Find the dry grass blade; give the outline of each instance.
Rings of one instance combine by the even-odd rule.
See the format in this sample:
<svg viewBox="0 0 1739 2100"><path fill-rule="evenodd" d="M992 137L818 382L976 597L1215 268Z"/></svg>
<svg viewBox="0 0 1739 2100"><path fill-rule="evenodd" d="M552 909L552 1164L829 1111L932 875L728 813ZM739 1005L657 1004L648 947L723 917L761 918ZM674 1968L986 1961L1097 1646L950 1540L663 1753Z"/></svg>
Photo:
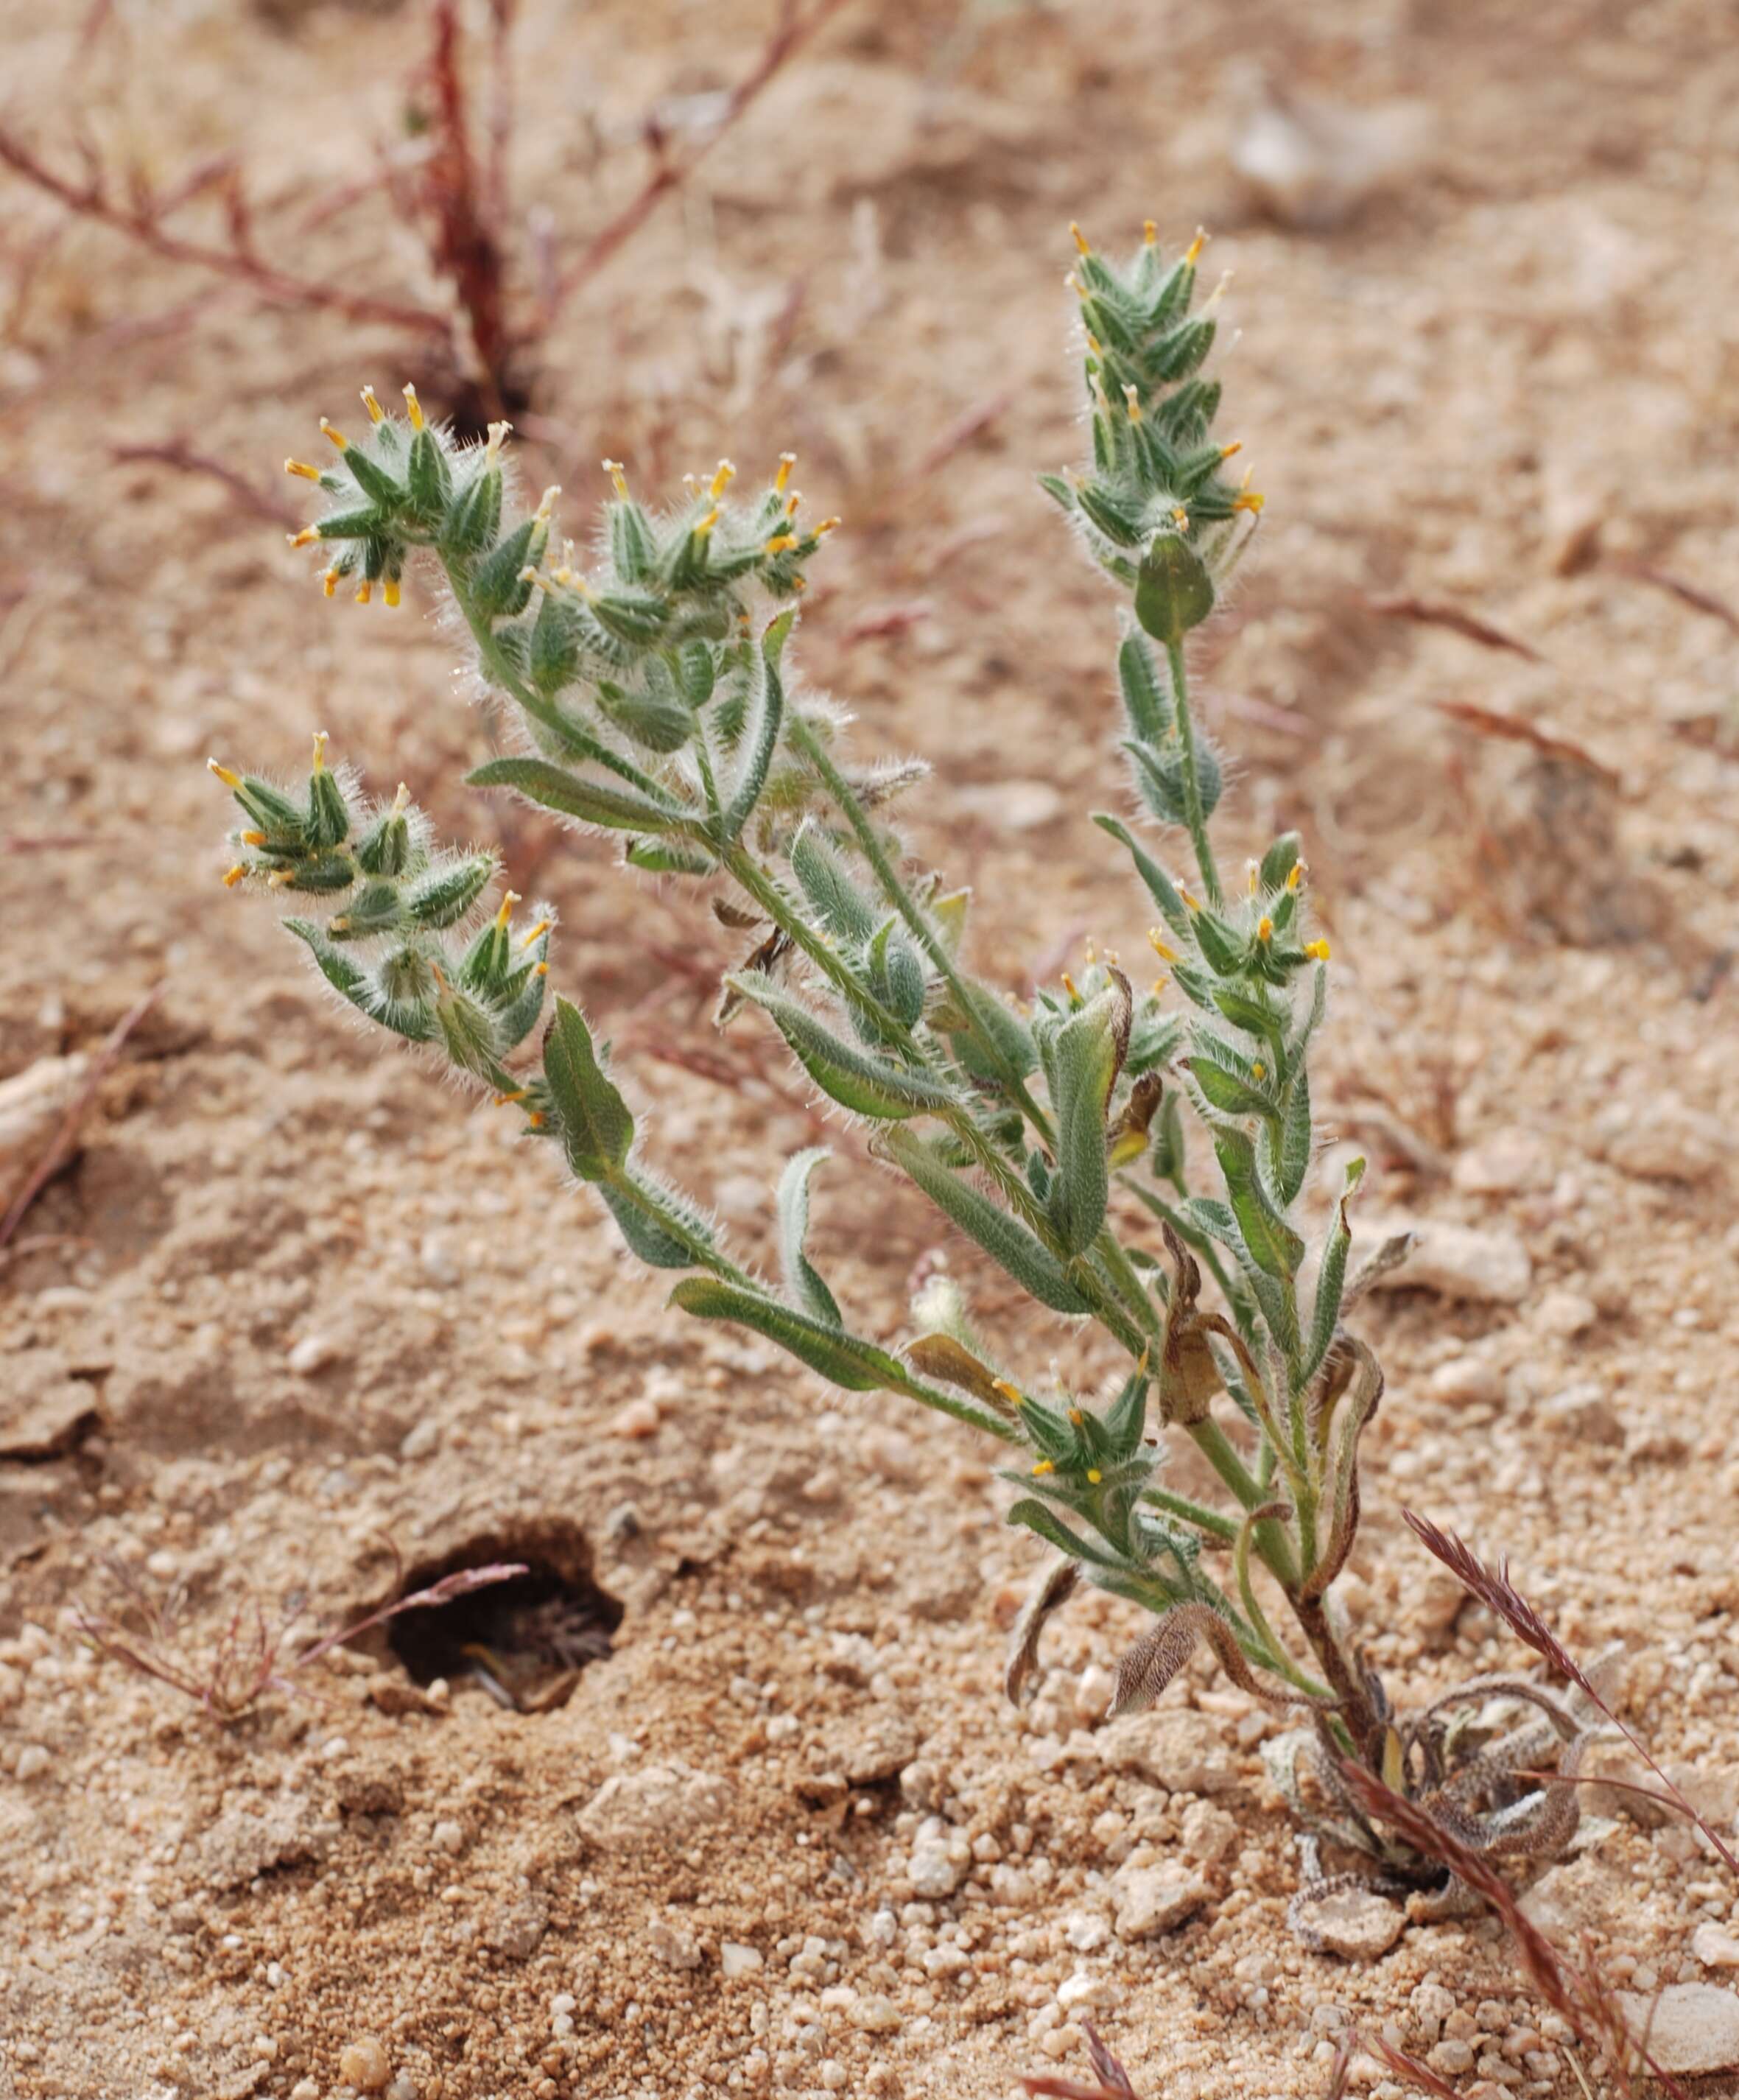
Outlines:
<svg viewBox="0 0 1739 2100"><path fill-rule="evenodd" d="M0 1250L7 1246L36 1198L72 1151L80 1127L101 1083L117 1060L128 1038L155 1004L164 987L160 982L144 993L117 1022L95 1057L75 1098L71 1102L48 1147L0 1224Z"/></svg>
<svg viewBox="0 0 1739 2100"><path fill-rule="evenodd" d="M1494 1574L1463 1541L1409 1509L1403 1509L1405 1520L1425 1546L1474 1597L1506 1623L1521 1641L1570 1680L1620 1732L1662 1785L1671 1803L1697 1826L1732 1874L1739 1877L1739 1863L1728 1845L1684 1795L1633 1731L1613 1710L1570 1653L1509 1579L1507 1562Z"/></svg>
<svg viewBox="0 0 1739 2100"><path fill-rule="evenodd" d="M1039 2100L1138 2100L1135 2088L1123 2064L1108 2046L1090 2022L1081 2021L1095 2082L1091 2084L1052 2075L1028 2075L1021 2080L1025 2091Z"/></svg>
<svg viewBox="0 0 1739 2100"><path fill-rule="evenodd" d="M1450 603L1412 597L1368 598L1364 601L1369 611L1384 617L1404 619L1418 624L1436 625L1459 634L1490 650L1515 654L1536 664L1546 660L1534 648L1481 618Z"/></svg>
<svg viewBox="0 0 1739 2100"><path fill-rule="evenodd" d="M1672 574L1640 561L1615 557L1600 565L1609 571L1647 584L1672 595L1689 607L1720 620L1732 632L1739 635L1739 615L1720 598Z"/></svg>
<svg viewBox="0 0 1739 2100"><path fill-rule="evenodd" d="M1457 699L1433 702L1436 711L1483 735L1529 745L1545 756L1569 761L1591 773L1615 790L1620 784L1618 775L1586 749L1571 739L1513 716L1472 702Z"/></svg>
<svg viewBox="0 0 1739 2100"><path fill-rule="evenodd" d="M1652 2058L1644 2043L1632 2038L1613 1994L1591 1963L1585 1972L1569 1962L1521 1908L1516 1893L1488 1860L1438 1822L1423 1807L1397 1793L1357 1760L1344 1759L1340 1768L1342 1780L1364 1815L1392 1829L1422 1856L1434 1859L1490 1904L1510 1932L1528 1975L1540 1995L1586 2045L1605 2054L1626 2100L1634 2091L1628 2059L1632 2049L1673 2100L1684 2100L1683 2089Z"/></svg>
<svg viewBox="0 0 1739 2100"><path fill-rule="evenodd" d="M237 1604L207 1651L190 1650L181 1630L182 1593L173 1589L158 1599L149 1595L121 1564L105 1563L139 1622L136 1630L77 1605L73 1621L81 1636L95 1651L179 1692L221 1722L239 1720L268 1692L296 1692L296 1678L334 1649L409 1611L446 1606L461 1596L527 1573L523 1564L497 1564L458 1570L423 1590L400 1598L357 1621L347 1623L286 1657L283 1649L301 1608L294 1604L276 1622L268 1621L258 1602L249 1595Z"/></svg>
<svg viewBox="0 0 1739 2100"><path fill-rule="evenodd" d="M1461 2096L1430 2067L1406 2053L1391 2045L1380 2035L1359 2035L1359 2046L1367 2050L1398 2077L1404 2079L1434 2100L1461 2100Z"/></svg>

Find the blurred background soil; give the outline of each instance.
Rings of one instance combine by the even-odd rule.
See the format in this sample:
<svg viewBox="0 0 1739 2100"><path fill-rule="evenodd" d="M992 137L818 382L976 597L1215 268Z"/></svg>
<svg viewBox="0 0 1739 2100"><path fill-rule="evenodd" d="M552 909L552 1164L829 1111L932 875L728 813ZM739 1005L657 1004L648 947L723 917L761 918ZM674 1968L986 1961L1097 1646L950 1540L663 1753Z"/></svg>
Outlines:
<svg viewBox="0 0 1739 2100"><path fill-rule="evenodd" d="M0 2085L20 2096L1004 2094L1032 2069L1084 2070L1079 2022L1090 2017L1154 2100L1259 2100L1323 2091L1348 2024L1388 2033L1468 2094L1578 2089L1557 2033L1486 1922L1413 1929L1379 1961L1308 1954L1286 1933L1298 1863L1255 1749L1269 1724L1210 1675L1174 1686L1156 1717L1103 1727L1105 1671L1129 1637L1123 1607L1089 1599L1058 1623L1037 1701L1017 1716L1000 1699L1008 1621L1041 1557L966 1433L884 1396L848 1399L746 1338L681 1325L578 1193L515 1149L505 1119L382 1053L324 999L286 940L221 884L223 800L206 754L289 772L327 730L379 788L403 776L448 832L497 845L514 886L562 911L554 972L607 1033L651 1154L698 1190L753 1258L768 1255L776 1160L826 1123L751 1025L710 1030L713 987L735 949L698 900L628 880L610 854L466 790L490 737L424 578L402 611L325 603L286 545L284 454L415 378L431 405L477 411L429 334L257 295L74 217L0 167L0 1205L14 1203L85 1083L96 1086L70 1155L0 1251ZM1366 1529L1348 1587L1392 1688L1411 1700L1515 1652L1410 1542L1404 1502L1513 1558L1518 1579L1573 1648L1623 1642L1636 1724L1730 1827L1738 1798L1733 901L1739 648L1730 573L1739 431L1739 45L1730 8L1664 4L938 5L850 0L782 68L517 360L516 446L526 482L566 485L571 522L623 459L641 490L729 455L757 474L781 448L845 527L817 563L800 638L867 756L918 751L938 776L907 800L911 836L975 893L974 954L1018 993L1092 938L1134 950L1141 898L1084 813L1119 795L1112 606L1032 480L1077 456L1072 217L1107 246L1212 232L1208 263L1232 271L1219 369L1267 498L1264 533L1231 615L1203 642L1198 672L1208 721L1237 760L1229 846L1295 823L1305 836L1338 990L1321 1065L1336 1125L1373 1158L1368 1225L1406 1215L1428 1228L1421 1266L1366 1316L1390 1392L1368 1442ZM431 120L424 0L5 0L3 121L68 183L131 171L187 196L164 223L220 245L249 198L247 241L270 264L367 298L440 309L449 295L379 157ZM776 25L773 0L521 0L512 39L509 231L521 307L633 202L649 171L710 135ZM132 1584L181 1597L194 1650L297 1592L312 1630L395 1594L399 1582L493 1556L531 1560L567 1644L530 1664L549 1710L514 1711L455 1644L448 1692L417 1686L383 1635L232 1727L78 1643L74 1605L113 1612ZM1684 1833L1604 1805L1578 1857L1550 1872L1539 1913L1639 1990L1726 1989L1736 1893ZM866 1332L901 1333L908 1280L938 1255L933 1220L884 1178L818 1184L815 1250ZM1199 1888L1177 1930L1120 1925L1118 1871L1167 1862ZM459 11L483 155L492 18ZM156 987L112 1063L104 1039Z"/></svg>

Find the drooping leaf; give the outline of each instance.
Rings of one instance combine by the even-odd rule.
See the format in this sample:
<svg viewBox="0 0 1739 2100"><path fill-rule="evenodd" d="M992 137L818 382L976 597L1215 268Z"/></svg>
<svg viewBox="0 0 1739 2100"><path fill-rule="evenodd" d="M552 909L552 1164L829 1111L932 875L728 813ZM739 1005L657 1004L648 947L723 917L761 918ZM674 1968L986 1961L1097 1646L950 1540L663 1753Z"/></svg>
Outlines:
<svg viewBox="0 0 1739 2100"><path fill-rule="evenodd" d="M668 830L678 813L628 790L584 778L540 758L504 757L486 763L467 776L470 785L510 788L539 805L604 828L655 832Z"/></svg>
<svg viewBox="0 0 1739 2100"><path fill-rule="evenodd" d="M805 1149L790 1158L781 1177L777 1198L782 1265L787 1287L805 1312L826 1326L843 1330L843 1319L831 1290L807 1258L806 1248L810 1211L809 1183L814 1169L832 1155L825 1148Z"/></svg>
<svg viewBox="0 0 1739 2100"><path fill-rule="evenodd" d="M951 1169L915 1135L895 1129L879 1134L876 1148L903 1169L939 1209L981 1246L1031 1295L1052 1309L1065 1314L1085 1313L1090 1304L1069 1278L1061 1264L1027 1225Z"/></svg>
<svg viewBox="0 0 1739 2100"><path fill-rule="evenodd" d="M805 1070L825 1093L853 1112L873 1120L899 1120L926 1112L935 1113L956 1105L954 1096L943 1085L836 1037L810 1008L757 973L744 972L726 979L727 986L768 1013Z"/></svg>
<svg viewBox="0 0 1739 2100"><path fill-rule="evenodd" d="M906 1374L897 1360L876 1347L797 1312L775 1299L713 1277L695 1277L675 1286L670 1303L698 1317L728 1321L758 1332L836 1385L850 1391L901 1390Z"/></svg>

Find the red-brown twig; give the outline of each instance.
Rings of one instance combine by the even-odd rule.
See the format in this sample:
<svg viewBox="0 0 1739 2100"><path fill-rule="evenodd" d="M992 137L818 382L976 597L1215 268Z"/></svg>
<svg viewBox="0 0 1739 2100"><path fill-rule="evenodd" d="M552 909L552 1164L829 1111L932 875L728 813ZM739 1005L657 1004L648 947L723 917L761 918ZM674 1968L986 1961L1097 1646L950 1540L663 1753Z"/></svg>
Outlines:
<svg viewBox="0 0 1739 2100"><path fill-rule="evenodd" d="M713 126L684 156L670 155L665 148L662 133L654 132L655 167L638 195L592 238L576 259L556 275L531 336L541 335L573 294L597 275L652 214L665 196L681 187L787 63L847 3L849 0L814 0L806 12L797 0L783 0L778 24L752 67L731 89Z"/></svg>
<svg viewBox="0 0 1739 2100"><path fill-rule="evenodd" d="M1089 2021L1081 2021L1095 2082L1091 2085L1048 2074L1023 2076L1022 2082L1026 2092L1035 2100L1137 2100L1134 2086L1124 2066L1106 2045Z"/></svg>
<svg viewBox="0 0 1739 2100"><path fill-rule="evenodd" d="M70 1154L83 1118L101 1083L117 1060L128 1038L155 1004L164 986L160 982L145 992L121 1018L95 1054L51 1143L0 1223L0 1249L6 1247L38 1194Z"/></svg>
<svg viewBox="0 0 1739 2100"><path fill-rule="evenodd" d="M1427 1548L1476 1599L1505 1621L1521 1640L1574 1683L1619 1731L1662 1785L1674 1804L1707 1839L1730 1872L1739 1877L1739 1863L1731 1849L1665 1772L1635 1732L1616 1713L1535 1609L1516 1590L1509 1577L1507 1560L1494 1574L1463 1541L1409 1509L1402 1510L1405 1520Z"/></svg>
<svg viewBox="0 0 1739 2100"><path fill-rule="evenodd" d="M437 109L435 149L423 165L422 189L430 225L431 260L449 280L467 320L479 362L499 389L506 370L510 346L505 307L505 260L488 202L482 192L471 142L465 76L459 60L460 35L456 0L437 0L432 13L432 45L427 71ZM512 8L497 0L496 63L499 81L506 67L504 44ZM491 167L492 188L499 171L503 142Z"/></svg>
<svg viewBox="0 0 1739 2100"><path fill-rule="evenodd" d="M289 529L304 523L302 514L289 504L254 486L245 477L221 461L196 452L184 437L156 444L133 444L110 447L109 457L115 464L158 464L182 473L212 479L230 489L240 504L253 515Z"/></svg>
<svg viewBox="0 0 1739 2100"><path fill-rule="evenodd" d="M425 335L450 336L450 321L446 315L405 301L388 299L348 289L342 284L302 276L269 264L242 247L221 247L172 233L163 226L153 206L118 201L108 192L99 174L90 174L82 184L55 171L8 128L0 125L0 164L57 201L75 214L106 226L169 261L188 263L240 281L267 301L336 311L354 320L382 323Z"/></svg>

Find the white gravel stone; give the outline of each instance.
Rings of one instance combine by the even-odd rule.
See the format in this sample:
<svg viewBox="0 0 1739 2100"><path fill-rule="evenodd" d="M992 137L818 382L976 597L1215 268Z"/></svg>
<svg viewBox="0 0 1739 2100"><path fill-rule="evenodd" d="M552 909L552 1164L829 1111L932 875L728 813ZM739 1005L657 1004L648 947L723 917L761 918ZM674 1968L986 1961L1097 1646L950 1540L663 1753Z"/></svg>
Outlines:
<svg viewBox="0 0 1739 2100"><path fill-rule="evenodd" d="M1135 1772L1172 1791L1215 1796L1229 1791L1239 1784L1238 1767L1217 1723L1207 1714L1174 1709L1132 1715L1114 1723L1095 1738L1103 1762L1113 1771Z"/></svg>
<svg viewBox="0 0 1739 2100"><path fill-rule="evenodd" d="M1326 1895L1306 1908L1305 1920L1327 1951L1350 1961L1372 1961L1387 1952L1400 1938L1406 1921L1399 1905L1375 1891L1351 1889Z"/></svg>
<svg viewBox="0 0 1739 2100"><path fill-rule="evenodd" d="M578 1820L581 1833L602 1850L626 1849L648 1842L671 1843L726 1817L733 1794L727 1780L673 1760L607 1779L580 1812Z"/></svg>
<svg viewBox="0 0 1739 2100"><path fill-rule="evenodd" d="M1115 1924L1118 1938L1127 1943L1151 1938L1175 1930L1200 1909L1211 1893L1207 1879L1176 1862L1154 1868L1123 1868L1111 1883L1117 1899Z"/></svg>
<svg viewBox="0 0 1739 2100"><path fill-rule="evenodd" d="M1423 1290L1445 1299L1476 1303L1519 1304L1527 1296L1532 1277L1532 1262L1521 1238L1508 1229L1472 1227L1444 1220L1392 1216L1360 1220L1353 1263L1397 1233L1411 1231L1417 1238L1408 1260L1378 1278L1375 1287L1381 1290Z"/></svg>
<svg viewBox="0 0 1739 2100"><path fill-rule="evenodd" d="M287 1356L288 1368L299 1376L313 1376L335 1363L340 1354L339 1346L333 1337L316 1332L303 1336L291 1347Z"/></svg>
<svg viewBox="0 0 1739 2100"><path fill-rule="evenodd" d="M764 1965L764 1956L757 1949L744 1943L726 1942L721 1943L721 1971L726 1980L737 1980L760 1970Z"/></svg>
<svg viewBox="0 0 1739 2100"><path fill-rule="evenodd" d="M15 1767L15 1776L21 1782L33 1780L49 1770L54 1760L48 1749L40 1744L28 1743L20 1750Z"/></svg>
<svg viewBox="0 0 1739 2100"><path fill-rule="evenodd" d="M952 1895L966 1877L972 1864L969 1847L964 1841L938 1834L925 1836L921 1832L908 1860L907 1877L916 1896L929 1900L941 1900Z"/></svg>
<svg viewBox="0 0 1739 2100"><path fill-rule="evenodd" d="M1719 1969L1739 1969L1739 1936L1713 1922L1706 1921L1697 1926L1691 1943L1693 1954L1705 1967Z"/></svg>
<svg viewBox="0 0 1739 2100"><path fill-rule="evenodd" d="M1739 2067L1739 1996L1726 1987L1705 1983L1672 1984L1655 1996L1621 1992L1617 1994L1621 2010L1631 2031L1640 2036L1646 2032L1649 2054L1661 2068L1672 2074L1697 2076Z"/></svg>

